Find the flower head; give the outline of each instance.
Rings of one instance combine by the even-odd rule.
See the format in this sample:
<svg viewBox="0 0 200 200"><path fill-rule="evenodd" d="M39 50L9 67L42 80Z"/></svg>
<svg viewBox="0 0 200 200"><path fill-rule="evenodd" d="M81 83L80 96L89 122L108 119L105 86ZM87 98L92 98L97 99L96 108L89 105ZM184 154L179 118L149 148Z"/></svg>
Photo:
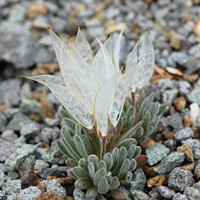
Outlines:
<svg viewBox="0 0 200 200"><path fill-rule="evenodd" d="M64 43L50 28L49 30L56 55L60 68L62 74L62 78L56 76L48 75L33 76L28 78L46 85L69 113L81 124L91 130L95 123L102 136L108 135L109 120L115 128L121 115L123 105L126 97L131 91L135 92L136 88L142 88L149 80L153 72L154 60L154 56L153 47L149 35L145 33L129 55L126 64L126 69L124 73L120 72L119 62L120 46L123 30L119 35L113 47L111 37L109 37L103 45L97 38L100 48L94 57L90 45L79 27L75 42L70 42ZM138 57L138 48L141 43L140 53Z"/></svg>

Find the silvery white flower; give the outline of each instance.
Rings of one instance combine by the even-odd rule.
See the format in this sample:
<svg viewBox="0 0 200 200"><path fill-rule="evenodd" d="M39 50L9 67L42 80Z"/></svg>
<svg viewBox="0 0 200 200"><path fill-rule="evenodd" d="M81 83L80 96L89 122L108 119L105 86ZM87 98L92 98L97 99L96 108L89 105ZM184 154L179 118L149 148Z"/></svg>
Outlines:
<svg viewBox="0 0 200 200"><path fill-rule="evenodd" d="M50 34L56 55L60 68L62 74L62 78L50 75L44 75L28 77L28 78L46 85L69 113L82 125L91 130L95 123L102 136L106 136L108 134L109 120L113 126L116 127L121 114L125 99L129 92L135 92L136 88L141 89L149 80L153 72L154 60L154 53L152 44L149 35L145 33L129 55L127 59L125 73L120 72L119 60L120 46L123 30L119 35L112 49L112 39L110 36L103 45L97 38L100 48L94 57L90 45L79 28L76 39L73 43L68 41L66 44L50 29ZM138 46L141 44L140 52L138 57Z"/></svg>

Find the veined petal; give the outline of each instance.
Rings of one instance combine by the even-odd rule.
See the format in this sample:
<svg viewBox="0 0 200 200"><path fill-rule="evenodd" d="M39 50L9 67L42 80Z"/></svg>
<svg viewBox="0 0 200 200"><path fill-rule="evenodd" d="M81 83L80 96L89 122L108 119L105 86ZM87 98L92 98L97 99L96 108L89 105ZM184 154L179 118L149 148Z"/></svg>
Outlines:
<svg viewBox="0 0 200 200"><path fill-rule="evenodd" d="M87 75L94 88L96 89L96 92L98 90L99 86L95 77L92 71L90 66L89 65L81 55L75 48L74 44L70 43L68 43L67 49L68 49L70 54L73 58L74 60Z"/></svg>
<svg viewBox="0 0 200 200"><path fill-rule="evenodd" d="M86 62L90 65L92 63L93 57L92 51L90 46L87 40L84 35L80 29L79 27L78 30L78 31L74 45L75 45L75 47L81 55L84 59L85 57Z"/></svg>
<svg viewBox="0 0 200 200"><path fill-rule="evenodd" d="M133 49L128 56L126 63L126 70L130 69L132 67L138 63L138 58L137 51L138 53L139 40L134 47ZM139 67L137 66L134 74L132 80L131 86L130 86L133 93L136 90L137 86L138 79L139 77L138 78L139 74Z"/></svg>
<svg viewBox="0 0 200 200"><path fill-rule="evenodd" d="M123 30L122 30L119 35L116 41L115 42L113 54L113 60L116 73L117 72L120 70L119 65L119 61L120 47L121 40L122 38Z"/></svg>
<svg viewBox="0 0 200 200"><path fill-rule="evenodd" d="M141 40L142 44L140 52L139 62L138 67L139 71L139 75L138 86L140 89L146 85L146 84L150 79L153 73L154 65L154 59L155 61L154 55L154 51L152 43L149 35L147 34L149 33L145 33L142 38Z"/></svg>
<svg viewBox="0 0 200 200"><path fill-rule="evenodd" d="M126 97L130 87L132 79L133 76L137 67L137 64L126 71L120 78L117 82L115 86L113 95L111 103L112 103L109 112L109 118L111 123L116 127L117 124L121 114L125 99L125 97Z"/></svg>
<svg viewBox="0 0 200 200"><path fill-rule="evenodd" d="M42 84L44 84L44 82L49 82L60 85L65 86L66 86L65 83L62 78L56 76L50 75L37 75L39 76L35 76L27 77L26 76L24 77L38 82Z"/></svg>
<svg viewBox="0 0 200 200"><path fill-rule="evenodd" d="M112 61L113 61L113 54L112 41L112 36L110 36L104 43L104 45L109 54Z"/></svg>
<svg viewBox="0 0 200 200"><path fill-rule="evenodd" d="M104 83L104 81L109 79L114 73L114 67L112 61L108 52L102 43L97 39L98 42L100 46L100 48L97 53L92 64L92 69L95 76L100 86Z"/></svg>
<svg viewBox="0 0 200 200"><path fill-rule="evenodd" d="M60 65L62 74L67 86L73 90L78 93L88 101L91 106L92 107L93 107L96 94L96 92L92 85L87 76L83 71L77 64L74 60L69 54L69 53L64 46L64 43L61 47L60 60Z"/></svg>
<svg viewBox="0 0 200 200"><path fill-rule="evenodd" d="M67 109L70 114L81 124L89 129L91 129L94 123L93 111L87 101L78 94L72 90L66 87L56 84L48 82L44 82L45 85L50 89L53 94L63 106L66 110Z"/></svg>
<svg viewBox="0 0 200 200"><path fill-rule="evenodd" d="M100 131L103 136L107 136L106 135L108 131L108 112L110 107L110 103L111 97L113 93L114 86L120 75L119 73L118 73L104 83L103 84L100 88L97 94L95 104L95 119L97 123L98 127Z"/></svg>

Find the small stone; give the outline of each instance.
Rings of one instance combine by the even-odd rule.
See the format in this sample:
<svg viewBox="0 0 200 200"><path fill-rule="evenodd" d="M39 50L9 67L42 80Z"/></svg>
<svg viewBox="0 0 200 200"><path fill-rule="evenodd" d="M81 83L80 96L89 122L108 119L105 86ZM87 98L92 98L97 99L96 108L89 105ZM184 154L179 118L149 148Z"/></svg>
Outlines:
<svg viewBox="0 0 200 200"><path fill-rule="evenodd" d="M32 137L38 134L40 130L40 127L38 123L34 122L35 123L30 123L25 125L25 126L22 127L21 132L20 130L21 135L26 136L32 136Z"/></svg>
<svg viewBox="0 0 200 200"><path fill-rule="evenodd" d="M197 56L194 55L199 53L200 44L199 43L196 45L192 45L192 46L189 51L192 52L189 54L191 54L190 58L188 60L187 65L186 63L187 73L191 74L197 71L199 71L200 67L200 58Z"/></svg>
<svg viewBox="0 0 200 200"><path fill-rule="evenodd" d="M163 186L158 186L156 189L156 190L160 195L166 199L173 199L171 198L175 195L175 191L174 190L167 188L169 187Z"/></svg>
<svg viewBox="0 0 200 200"><path fill-rule="evenodd" d="M50 18L50 22L52 25L53 29L56 33L60 33L64 31L66 27L67 23L67 20L60 17L52 17Z"/></svg>
<svg viewBox="0 0 200 200"><path fill-rule="evenodd" d="M166 139L174 139L174 135L175 133L171 131L172 132L166 131L168 132L164 132L163 135L165 138Z"/></svg>
<svg viewBox="0 0 200 200"><path fill-rule="evenodd" d="M195 150L194 153L194 158L198 160L199 158L200 160L200 149L199 148Z"/></svg>
<svg viewBox="0 0 200 200"><path fill-rule="evenodd" d="M182 129L179 131L175 133L174 138L177 142L182 142L180 141L184 140L194 137L194 135L193 130L189 127L185 127L187 128Z"/></svg>
<svg viewBox="0 0 200 200"><path fill-rule="evenodd" d="M173 169L170 173L168 177L168 187L173 188L171 189L177 190L183 192L185 188L191 186L191 185L193 182L193 175L190 171L179 168L174 168L176 169Z"/></svg>
<svg viewBox="0 0 200 200"><path fill-rule="evenodd" d="M184 153L174 152L171 153L162 159L160 165L154 170L159 174L164 174L169 172L176 167L180 166L183 162L185 158Z"/></svg>
<svg viewBox="0 0 200 200"><path fill-rule="evenodd" d="M141 168L137 168L133 173L133 177L130 183L127 187L132 190L143 190L145 186L146 182L146 177L142 169Z"/></svg>
<svg viewBox="0 0 200 200"><path fill-rule="evenodd" d="M194 174L195 172L195 176L199 181L200 179L200 164L197 164L195 167Z"/></svg>
<svg viewBox="0 0 200 200"><path fill-rule="evenodd" d="M193 151L194 151L199 148L200 144L200 142L198 140L194 139L186 139L188 140L183 140L182 143L183 144L187 143L192 147Z"/></svg>
<svg viewBox="0 0 200 200"><path fill-rule="evenodd" d="M5 185L5 186L2 187L3 190L6 191L6 194L10 194L10 195L18 193L21 191L21 180L8 180Z"/></svg>
<svg viewBox="0 0 200 200"><path fill-rule="evenodd" d="M41 194L41 190L36 187L32 186L31 186L27 188L22 190L19 195L20 200L21 199L28 200L35 200L35 198L39 196Z"/></svg>
<svg viewBox="0 0 200 200"><path fill-rule="evenodd" d="M35 157L35 155L28 155L30 156L26 157L24 161L19 165L18 170L19 173L21 177L21 180L25 180L29 175L29 174L33 168L34 165L36 160Z"/></svg>
<svg viewBox="0 0 200 200"><path fill-rule="evenodd" d="M85 196L84 192L77 188L75 188L73 192L73 194L74 200L83 200Z"/></svg>
<svg viewBox="0 0 200 200"><path fill-rule="evenodd" d="M25 144L20 148L7 159L5 163L9 168L9 169L14 170L16 170L19 166L24 160L25 158L34 153L34 152L37 148L37 146L29 144Z"/></svg>
<svg viewBox="0 0 200 200"><path fill-rule="evenodd" d="M1 111L0 114L0 132L2 132L6 129L5 128L7 122L7 119L5 115L5 113L4 115Z"/></svg>
<svg viewBox="0 0 200 200"><path fill-rule="evenodd" d="M191 127L194 123L194 122L191 117L190 117L187 115L185 115L183 119L184 121L184 127Z"/></svg>
<svg viewBox="0 0 200 200"><path fill-rule="evenodd" d="M194 103L198 103L196 104L200 105L200 86L196 86L194 89L188 96L191 102L192 101Z"/></svg>
<svg viewBox="0 0 200 200"><path fill-rule="evenodd" d="M138 190L132 190L130 191L132 196L133 198L134 196L134 200L150 200L150 198L147 194L142 191Z"/></svg>
<svg viewBox="0 0 200 200"><path fill-rule="evenodd" d="M5 175L3 171L1 169L0 171L0 187L2 187L4 183L5 177Z"/></svg>
<svg viewBox="0 0 200 200"><path fill-rule="evenodd" d="M60 123L60 119L56 118L54 119L49 118L45 118L44 121L45 122L47 126L51 127L58 126Z"/></svg>
<svg viewBox="0 0 200 200"><path fill-rule="evenodd" d="M173 198L172 200L188 200L186 196L180 193L176 193Z"/></svg>
<svg viewBox="0 0 200 200"><path fill-rule="evenodd" d="M186 187L184 191L184 195L186 196L188 200L199 200L200 196L200 191L192 187Z"/></svg>
<svg viewBox="0 0 200 200"><path fill-rule="evenodd" d="M186 143L187 144L183 144L183 145L178 147L177 150L177 152L183 152L185 154L186 158L186 160L190 162L194 162L194 160L193 151L190 145Z"/></svg>
<svg viewBox="0 0 200 200"><path fill-rule="evenodd" d="M151 166L157 163L170 152L170 149L165 146L160 144L161 145L155 144L154 146L146 150L146 154L148 158L148 164Z"/></svg>
<svg viewBox="0 0 200 200"><path fill-rule="evenodd" d="M181 95L185 95L189 94L191 88L191 84L187 81L183 80L179 81L178 82L178 89Z"/></svg>
<svg viewBox="0 0 200 200"><path fill-rule="evenodd" d="M47 48L43 47L40 47L38 50L37 54L36 52L36 57L35 59L36 63L42 64L43 63L48 63L52 61L53 59L53 54L51 53L50 52ZM40 17L41 18L37 18L34 22L34 26L38 28L43 28L43 29L47 27L47 22L43 20L46 20L44 19Z"/></svg>
<svg viewBox="0 0 200 200"><path fill-rule="evenodd" d="M26 12L26 7L22 4L18 4L14 6L11 10L10 16L9 17L9 21L15 23L23 22L25 18Z"/></svg>
<svg viewBox="0 0 200 200"><path fill-rule="evenodd" d="M9 80L2 81L0 85L0 104L1 104L5 103L10 104L15 106L19 104L20 98L20 84L21 84L20 80L16 79L7 79Z"/></svg>
<svg viewBox="0 0 200 200"><path fill-rule="evenodd" d="M175 99L173 103L176 109L181 112L185 109L186 105L186 101L185 97L181 96L181 97Z"/></svg>
<svg viewBox="0 0 200 200"><path fill-rule="evenodd" d="M177 113L175 114L167 117L168 122L167 120L168 125L172 127L174 130L175 131L177 131L183 128L182 117Z"/></svg>
<svg viewBox="0 0 200 200"><path fill-rule="evenodd" d="M199 190L200 192L200 182L198 182L194 184L194 188Z"/></svg>
<svg viewBox="0 0 200 200"><path fill-rule="evenodd" d="M54 193L59 195L63 198L65 198L66 194L66 191L65 190L57 180L53 179L49 181L45 184L46 186L46 192L54 192Z"/></svg>
<svg viewBox="0 0 200 200"><path fill-rule="evenodd" d="M55 131L55 129L45 127L45 128L42 129L40 136L42 141L47 142L49 142L56 139L58 137L59 133L59 131Z"/></svg>
<svg viewBox="0 0 200 200"><path fill-rule="evenodd" d="M177 97L178 93L178 89L174 88L176 89L166 90L163 94L163 102L165 102L170 105L171 105L175 98Z"/></svg>
<svg viewBox="0 0 200 200"><path fill-rule="evenodd" d="M179 65L184 66L187 62L189 57L186 53L182 52L174 52L176 53L172 53L169 58L170 59L174 62L178 64Z"/></svg>
<svg viewBox="0 0 200 200"><path fill-rule="evenodd" d="M145 175L149 177L153 177L157 175L157 174L154 170L158 165L159 164L152 166L147 165L149 164L144 164L146 165L142 166L142 170L144 171Z"/></svg>
<svg viewBox="0 0 200 200"><path fill-rule="evenodd" d="M198 36L196 37L200 37L200 18L198 21L197 19L197 23L196 21L193 31L194 29L194 33Z"/></svg>
<svg viewBox="0 0 200 200"><path fill-rule="evenodd" d="M31 5L28 9L27 15L29 19L34 19L36 16L41 15L46 15L48 11L45 5L41 3L36 3L32 5Z"/></svg>
<svg viewBox="0 0 200 200"><path fill-rule="evenodd" d="M170 149L172 151L174 151L175 150L177 146L177 142L175 140L171 140L169 139L165 141L164 144L164 145Z"/></svg>
<svg viewBox="0 0 200 200"><path fill-rule="evenodd" d="M164 185L167 181L167 175L157 175L157 176L150 178L147 180L147 186L151 188L151 187L156 186L160 186Z"/></svg>
<svg viewBox="0 0 200 200"><path fill-rule="evenodd" d="M3 132L1 136L1 138L11 142L15 141L18 137L14 132L15 131L9 130L7 130Z"/></svg>
<svg viewBox="0 0 200 200"><path fill-rule="evenodd" d="M40 105L40 103L34 99L30 99L30 98L23 97L22 99L19 107L21 112L24 114L28 115L33 114L35 114L38 115L41 119L43 115L42 112Z"/></svg>
<svg viewBox="0 0 200 200"><path fill-rule="evenodd" d="M13 117L11 121L8 124L6 128L8 130L19 131L27 124L29 124L33 122L33 121L28 118L27 116L20 113L16 113Z"/></svg>
<svg viewBox="0 0 200 200"><path fill-rule="evenodd" d="M60 195L56 194L53 192L45 192L43 193L34 200L48 200L46 199L51 200L63 200L63 199Z"/></svg>
<svg viewBox="0 0 200 200"><path fill-rule="evenodd" d="M39 173L40 172L44 169L48 168L49 166L50 165L46 162L42 160L38 159L37 159L34 166L34 170L35 170Z"/></svg>

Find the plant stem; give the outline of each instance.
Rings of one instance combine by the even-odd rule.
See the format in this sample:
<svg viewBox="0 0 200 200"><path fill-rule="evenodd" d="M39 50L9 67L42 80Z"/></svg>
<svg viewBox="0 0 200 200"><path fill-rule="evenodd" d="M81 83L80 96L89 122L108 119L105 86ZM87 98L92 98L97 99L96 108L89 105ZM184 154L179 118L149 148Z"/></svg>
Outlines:
<svg viewBox="0 0 200 200"><path fill-rule="evenodd" d="M133 91L131 94L132 98L132 103L134 107L135 101L135 93Z"/></svg>
<svg viewBox="0 0 200 200"><path fill-rule="evenodd" d="M94 137L93 133L94 135L93 131L93 127L92 129L89 129L90 136L92 141L94 150L96 155L98 156L98 153L96 143Z"/></svg>
<svg viewBox="0 0 200 200"><path fill-rule="evenodd" d="M115 127L113 127L113 140L111 145L109 149L109 152L111 152L115 143L117 136L117 128Z"/></svg>

